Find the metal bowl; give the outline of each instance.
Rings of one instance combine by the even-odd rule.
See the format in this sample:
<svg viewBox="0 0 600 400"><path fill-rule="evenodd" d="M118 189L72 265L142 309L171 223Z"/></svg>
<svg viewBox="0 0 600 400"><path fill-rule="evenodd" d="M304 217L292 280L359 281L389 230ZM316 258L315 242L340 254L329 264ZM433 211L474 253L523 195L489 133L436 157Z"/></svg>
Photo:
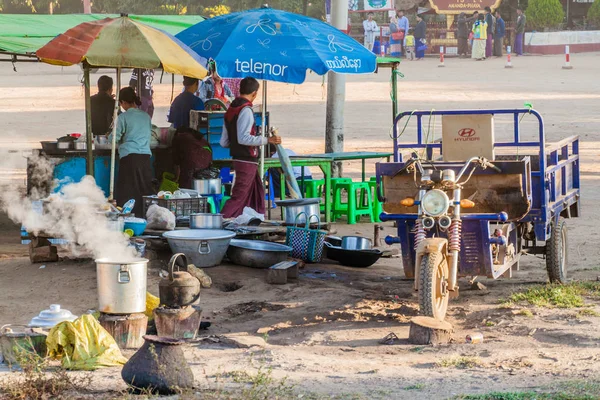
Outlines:
<svg viewBox="0 0 600 400"><path fill-rule="evenodd" d="M368 238L357 236L343 236L342 241L341 248L348 250L368 250L372 248L372 241Z"/></svg>
<svg viewBox="0 0 600 400"><path fill-rule="evenodd" d="M264 241L252 240L232 239L227 254L228 259L235 264L255 268L268 268L278 263L286 260L292 248L288 246L281 244Z"/></svg>
<svg viewBox="0 0 600 400"><path fill-rule="evenodd" d="M358 268L365 268L369 267L377 262L383 253L379 249L359 250L347 250L340 247L334 246L327 242L325 243L326 249L326 257L331 260L338 261L341 265Z"/></svg>

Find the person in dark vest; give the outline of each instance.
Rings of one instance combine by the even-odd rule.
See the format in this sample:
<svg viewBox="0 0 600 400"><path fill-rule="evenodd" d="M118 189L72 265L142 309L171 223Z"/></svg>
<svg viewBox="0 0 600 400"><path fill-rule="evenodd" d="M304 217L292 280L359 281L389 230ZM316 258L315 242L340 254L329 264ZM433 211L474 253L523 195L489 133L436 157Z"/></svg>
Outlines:
<svg viewBox="0 0 600 400"><path fill-rule="evenodd" d="M245 207L249 207L260 213L265 213L265 194L261 176L258 171L258 163L260 147L267 144L281 144L281 138L277 136L267 138L258 135L254 114L252 108L252 103L257 97L259 86L257 79L246 77L240 83L240 96L233 101L224 116L224 124L220 141L220 145L225 148L230 148L230 152L233 159L233 168L235 172L235 178L231 197L226 203L222 211L225 218L234 218L242 214Z"/></svg>

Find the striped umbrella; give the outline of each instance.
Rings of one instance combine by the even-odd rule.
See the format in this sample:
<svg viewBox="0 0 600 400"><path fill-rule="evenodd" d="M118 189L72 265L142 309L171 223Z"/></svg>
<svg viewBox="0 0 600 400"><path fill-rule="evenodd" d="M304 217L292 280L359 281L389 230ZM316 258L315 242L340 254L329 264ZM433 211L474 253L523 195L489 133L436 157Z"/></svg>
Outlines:
<svg viewBox="0 0 600 400"><path fill-rule="evenodd" d="M206 60L201 57L178 39L163 31L133 20L126 16L116 18L106 18L102 20L82 23L59 35L35 53L41 61L54 65L67 66L81 63L85 61L90 65L96 67L131 68L155 69L161 67L167 72L179 75L189 76L201 79L207 76L208 72L204 67Z"/></svg>

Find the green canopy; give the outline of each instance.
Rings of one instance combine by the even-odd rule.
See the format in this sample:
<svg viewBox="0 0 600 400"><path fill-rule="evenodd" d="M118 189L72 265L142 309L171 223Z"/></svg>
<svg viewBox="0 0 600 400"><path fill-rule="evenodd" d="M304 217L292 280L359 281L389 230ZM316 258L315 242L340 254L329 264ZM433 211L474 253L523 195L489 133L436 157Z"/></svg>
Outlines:
<svg viewBox="0 0 600 400"><path fill-rule="evenodd" d="M118 15L94 14L59 14L53 15L31 14L0 14L0 51L18 54L29 54L34 53L56 36L81 23L102 19L108 17L118 17ZM173 35L205 19L201 16L173 15L145 15L141 16L129 15L131 19L142 22L152 27L161 29Z"/></svg>

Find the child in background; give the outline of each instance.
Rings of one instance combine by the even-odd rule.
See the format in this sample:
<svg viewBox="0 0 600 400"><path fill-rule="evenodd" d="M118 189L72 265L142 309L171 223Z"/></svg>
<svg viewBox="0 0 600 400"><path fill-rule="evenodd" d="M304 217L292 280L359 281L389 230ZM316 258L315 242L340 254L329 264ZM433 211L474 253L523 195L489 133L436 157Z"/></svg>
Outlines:
<svg viewBox="0 0 600 400"><path fill-rule="evenodd" d="M415 38L413 34L413 29L409 29L408 35L405 36L405 41L404 45L406 50L406 59L414 60L415 56Z"/></svg>

